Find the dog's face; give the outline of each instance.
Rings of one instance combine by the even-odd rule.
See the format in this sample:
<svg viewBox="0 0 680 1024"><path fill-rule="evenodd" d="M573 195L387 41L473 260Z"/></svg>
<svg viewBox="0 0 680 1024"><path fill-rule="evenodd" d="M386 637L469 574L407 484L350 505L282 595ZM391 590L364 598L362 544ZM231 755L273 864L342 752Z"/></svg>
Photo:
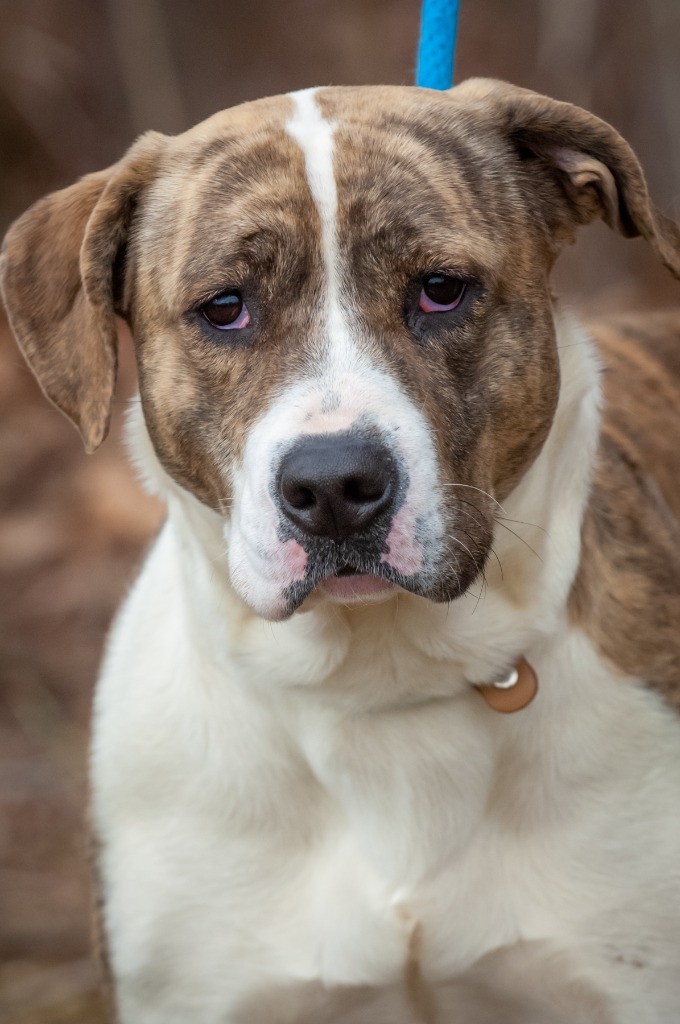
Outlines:
<svg viewBox="0 0 680 1024"><path fill-rule="evenodd" d="M483 568L491 542L495 495L503 495L531 461L549 428L558 386L547 279L546 238L532 221L532 201L503 170L510 156L506 147L469 130L469 118L447 99L414 90L338 91L298 96L226 114L201 140L179 140L171 172L151 188L130 256L131 312L146 420L161 460L170 473L215 509L229 508L228 545L232 580L248 603L270 618L290 613L317 585L330 599L382 597L394 583L436 600L449 600L463 593Z"/></svg>
<svg viewBox="0 0 680 1024"><path fill-rule="evenodd" d="M232 584L252 609L271 620L291 614L312 592L342 602L381 599L397 586L440 602L460 596L482 572L492 543L495 508L532 463L550 428L559 388L548 275L557 251L578 224L599 214L628 234L644 233L664 258L665 226L653 217L636 160L612 129L582 111L494 83L474 82L445 94L407 88L329 89L260 101L224 112L177 138L145 137L118 166L38 204L9 235L4 264L4 291L17 334L50 396L77 422L92 447L104 436L113 381L113 303L128 318L135 340L144 413L155 449L168 474L223 517Z"/></svg>

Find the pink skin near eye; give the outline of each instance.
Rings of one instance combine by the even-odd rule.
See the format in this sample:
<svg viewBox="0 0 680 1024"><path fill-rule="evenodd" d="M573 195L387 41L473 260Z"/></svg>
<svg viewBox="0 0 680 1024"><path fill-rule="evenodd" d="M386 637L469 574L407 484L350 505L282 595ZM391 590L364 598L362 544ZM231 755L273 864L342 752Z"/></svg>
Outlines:
<svg viewBox="0 0 680 1024"><path fill-rule="evenodd" d="M241 312L238 317L233 323L226 325L220 325L217 329L224 330L232 330L244 328L250 324L250 315L246 305L244 304Z"/></svg>
<svg viewBox="0 0 680 1024"><path fill-rule="evenodd" d="M465 287L461 287L460 291L456 298L451 303L445 304L440 304L435 302L427 296L424 288L420 291L419 306L420 310L426 313L450 311L458 307L464 297L465 291Z"/></svg>

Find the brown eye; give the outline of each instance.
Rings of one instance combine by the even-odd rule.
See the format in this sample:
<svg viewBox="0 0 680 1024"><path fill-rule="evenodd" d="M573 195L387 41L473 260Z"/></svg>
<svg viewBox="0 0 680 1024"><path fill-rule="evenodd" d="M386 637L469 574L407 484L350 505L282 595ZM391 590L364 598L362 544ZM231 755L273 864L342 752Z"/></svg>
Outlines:
<svg viewBox="0 0 680 1024"><path fill-rule="evenodd" d="M454 310L461 302L466 292L467 282L457 277L438 273L428 275L424 278L419 300L419 307L421 311L428 313Z"/></svg>
<svg viewBox="0 0 680 1024"><path fill-rule="evenodd" d="M220 330L232 330L246 327L250 322L250 315L241 295L238 291L225 291L202 305L200 310L205 319L214 327Z"/></svg>

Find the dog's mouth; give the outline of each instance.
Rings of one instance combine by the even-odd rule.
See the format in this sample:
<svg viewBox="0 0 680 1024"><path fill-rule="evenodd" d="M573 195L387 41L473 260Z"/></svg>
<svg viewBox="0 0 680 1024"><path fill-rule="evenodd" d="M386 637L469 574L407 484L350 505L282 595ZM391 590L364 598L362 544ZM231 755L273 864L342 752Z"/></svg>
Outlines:
<svg viewBox="0 0 680 1024"><path fill-rule="evenodd" d="M478 563L471 561L468 567L458 562L453 575L426 568L411 575L402 574L390 563L388 555L376 545L367 543L360 546L356 543L339 545L333 544L320 545L307 551L307 563L304 578L291 583L282 593L288 615L293 614L312 593L336 603L349 604L374 603L385 599L400 590L431 600L437 603L455 600L465 593L479 573Z"/></svg>
<svg viewBox="0 0 680 1024"><path fill-rule="evenodd" d="M285 596L289 609L293 612L313 591L332 601L348 604L368 603L384 598L399 587L410 590L417 590L412 578L402 577L387 563L364 552L348 558L346 553L334 557L329 551L310 556L305 579L295 583L287 589Z"/></svg>
<svg viewBox="0 0 680 1024"><path fill-rule="evenodd" d="M356 603L364 601L371 601L386 595L397 587L397 583L374 572L367 572L350 565L344 565L321 580L316 589L321 593L330 598L348 603Z"/></svg>

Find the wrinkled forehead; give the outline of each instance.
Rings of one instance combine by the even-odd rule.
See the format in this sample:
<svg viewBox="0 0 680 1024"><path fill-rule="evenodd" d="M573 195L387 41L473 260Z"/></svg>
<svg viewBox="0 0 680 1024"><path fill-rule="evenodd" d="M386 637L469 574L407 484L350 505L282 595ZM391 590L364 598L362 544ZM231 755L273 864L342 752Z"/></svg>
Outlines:
<svg viewBox="0 0 680 1024"><path fill-rule="evenodd" d="M474 113L445 94L405 87L319 91L314 98L324 120L334 126L334 172L338 187L338 204L348 226L358 231L388 224L416 233L427 231L436 242L438 234L463 238L469 233L482 242L497 232L496 215L505 203L498 191L504 168L504 153L492 131Z"/></svg>
<svg viewBox="0 0 680 1024"><path fill-rule="evenodd" d="M448 97L407 87L324 88L245 104L219 114L172 141L171 150L147 207L147 215L138 243L164 256L163 281L159 283L169 303L178 307L196 301L227 284L238 286L255 263L264 277L275 281L277 268L285 267L288 276L309 276L322 261L324 219L331 219L335 241L354 262L371 261L371 246L428 264L461 266L474 274L478 262L487 276L498 270L502 255L501 236L513 237L519 203L503 164L502 148L487 127L475 123L474 115ZM157 276L152 260L146 271Z"/></svg>

